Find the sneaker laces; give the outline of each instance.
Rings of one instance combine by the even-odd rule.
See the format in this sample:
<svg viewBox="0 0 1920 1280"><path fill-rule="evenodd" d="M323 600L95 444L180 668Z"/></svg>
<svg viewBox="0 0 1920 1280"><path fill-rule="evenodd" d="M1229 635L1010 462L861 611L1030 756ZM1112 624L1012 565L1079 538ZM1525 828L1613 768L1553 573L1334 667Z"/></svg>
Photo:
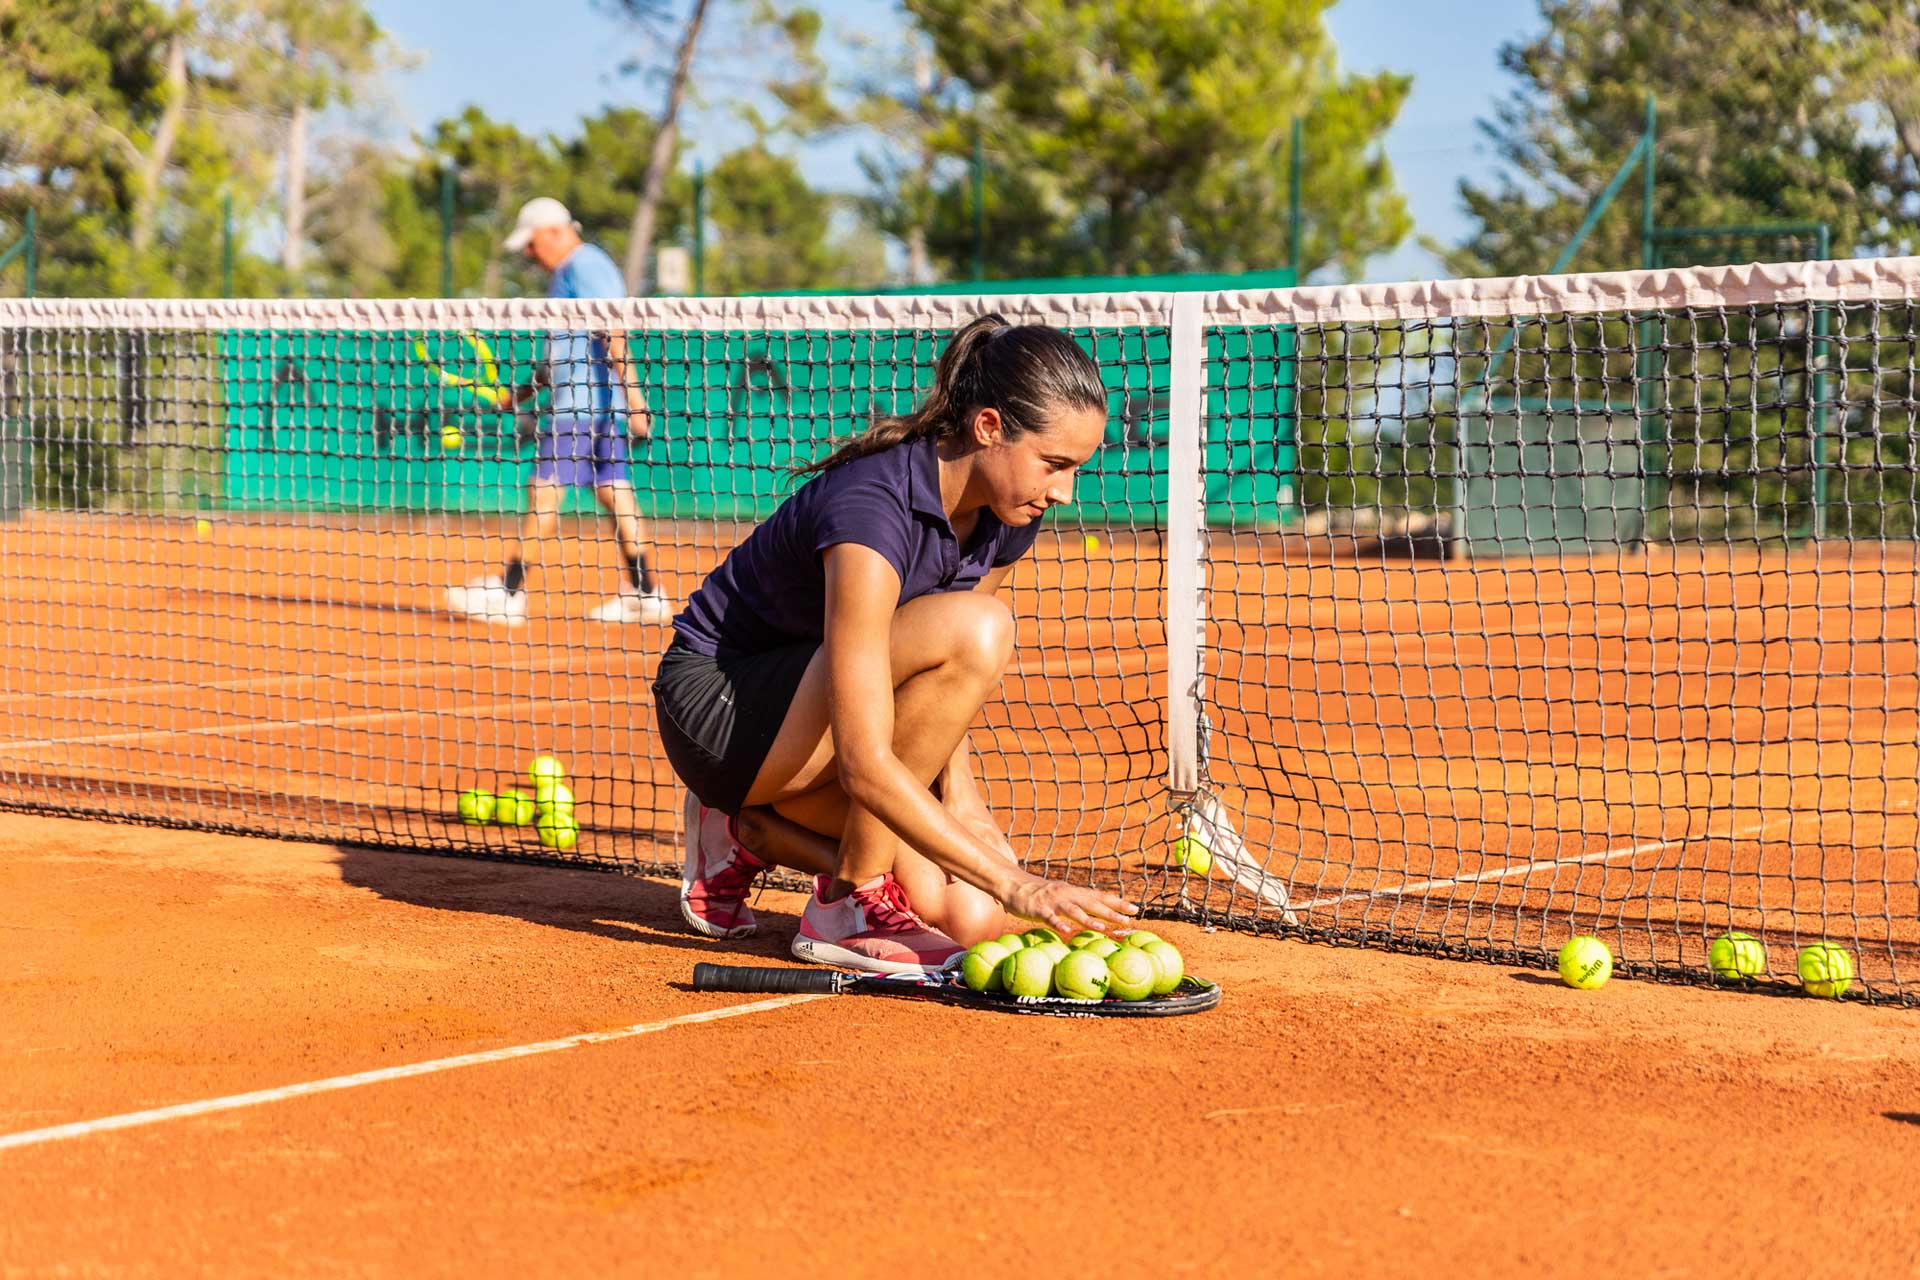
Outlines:
<svg viewBox="0 0 1920 1280"><path fill-rule="evenodd" d="M743 852L736 844L733 850L735 856L722 868L705 878L710 897L745 901L754 881L765 867L752 865L737 855Z"/></svg>
<svg viewBox="0 0 1920 1280"><path fill-rule="evenodd" d="M930 928L913 909L898 881L888 875L876 889L858 893L870 927L884 928L890 931L900 931L909 929L926 930Z"/></svg>

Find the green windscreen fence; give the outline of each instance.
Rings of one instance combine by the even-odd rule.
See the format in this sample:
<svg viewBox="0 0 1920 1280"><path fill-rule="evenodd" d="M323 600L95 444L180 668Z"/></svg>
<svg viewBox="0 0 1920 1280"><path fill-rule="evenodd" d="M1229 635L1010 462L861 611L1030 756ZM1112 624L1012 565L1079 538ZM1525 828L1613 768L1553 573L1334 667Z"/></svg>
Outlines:
<svg viewBox="0 0 1920 1280"><path fill-rule="evenodd" d="M284 329L220 333L221 393L227 431L224 506L240 510L505 512L518 510L539 435L552 427L546 391L515 406L514 388L535 388L547 366L547 334L522 330L356 331ZM631 477L645 516L762 520L793 488L792 467L884 416L907 412L929 390L945 331L840 329L829 331L644 330L628 334L629 350L654 415L651 439L632 448ZM1211 520L1278 527L1295 507L1292 330L1265 326L1217 329L1208 336L1212 367L1223 371L1208 390L1207 502ZM1169 338L1163 326L1073 330L1099 362L1110 396L1107 441L1079 477L1072 517L1085 522L1137 526L1165 523ZM1229 281L1237 277L1172 277L1166 282ZM578 492L570 500L583 510L593 499Z"/></svg>

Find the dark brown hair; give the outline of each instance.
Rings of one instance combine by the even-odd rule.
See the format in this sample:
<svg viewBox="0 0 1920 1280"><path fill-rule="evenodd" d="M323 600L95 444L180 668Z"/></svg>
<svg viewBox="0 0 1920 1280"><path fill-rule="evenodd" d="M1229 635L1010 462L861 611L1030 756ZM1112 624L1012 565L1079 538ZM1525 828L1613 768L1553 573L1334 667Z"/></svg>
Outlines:
<svg viewBox="0 0 1920 1280"><path fill-rule="evenodd" d="M1011 326L997 313L976 318L956 333L937 364L934 388L910 414L877 419L865 432L840 442L826 457L794 467L797 474L819 473L912 439L958 439L968 428L979 409L992 407L1001 414L1007 439L1016 439L1043 425L1062 410L1106 411L1107 395L1094 360L1066 332L1044 325Z"/></svg>

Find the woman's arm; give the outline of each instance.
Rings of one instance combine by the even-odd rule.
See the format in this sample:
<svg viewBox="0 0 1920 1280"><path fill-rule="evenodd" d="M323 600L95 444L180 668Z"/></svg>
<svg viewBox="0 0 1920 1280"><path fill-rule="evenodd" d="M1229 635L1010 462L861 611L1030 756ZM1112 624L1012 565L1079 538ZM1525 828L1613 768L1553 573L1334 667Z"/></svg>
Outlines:
<svg viewBox="0 0 1920 1280"><path fill-rule="evenodd" d="M880 553L858 544L840 544L826 551L826 648L829 716L841 781L848 795L945 872L990 894L1012 912L1069 933L1087 927L1107 929L1127 924L1135 909L1116 895L1033 876L996 854L982 839L957 821L893 752L895 682L891 659L892 622L899 591L899 576Z"/></svg>

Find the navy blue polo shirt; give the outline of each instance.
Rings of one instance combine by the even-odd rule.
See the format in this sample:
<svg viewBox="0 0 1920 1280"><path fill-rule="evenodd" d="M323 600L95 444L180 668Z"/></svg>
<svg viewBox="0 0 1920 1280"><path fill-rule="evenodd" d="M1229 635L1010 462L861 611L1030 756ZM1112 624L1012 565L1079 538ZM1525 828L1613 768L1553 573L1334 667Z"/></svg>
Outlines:
<svg viewBox="0 0 1920 1280"><path fill-rule="evenodd" d="M697 652L714 657L746 656L824 638L825 551L833 546L850 542L875 549L891 564L900 577L900 605L924 595L970 590L993 568L1011 564L1026 554L1038 536L1040 520L1010 528L984 508L965 547L960 545L942 504L935 442L912 440L814 475L726 557L692 596L673 624L680 638Z"/></svg>

